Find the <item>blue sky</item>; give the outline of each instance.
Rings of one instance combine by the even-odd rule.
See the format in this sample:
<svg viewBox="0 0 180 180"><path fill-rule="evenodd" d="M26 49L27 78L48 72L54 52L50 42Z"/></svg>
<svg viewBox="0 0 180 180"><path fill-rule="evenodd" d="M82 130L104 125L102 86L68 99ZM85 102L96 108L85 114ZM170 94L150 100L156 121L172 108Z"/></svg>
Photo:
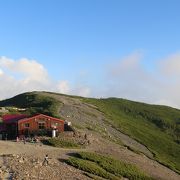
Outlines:
<svg viewBox="0 0 180 180"><path fill-rule="evenodd" d="M143 99L135 94L121 93L134 87L129 86L123 89L118 87L120 83L111 78L111 74L113 66L122 66L121 62L133 54L136 60L137 54L141 54L137 63L134 67L139 66L146 75L150 73L153 78L161 80L165 78L158 74L159 61L168 61L167 58L175 56L177 60L172 62L178 62L179 58L180 44L180 1L178 0L85 0L31 0L27 1L23 0L0 0L0 56L4 56L18 63L21 58L25 58L29 61L35 60L37 63L41 64L48 74L48 78L55 82L66 81L75 89L80 86L90 88L90 96L115 96L135 99L150 102L150 95L146 95ZM22 75L17 72L12 72L13 70L1 65L0 70L6 72L6 76L13 73L14 79ZM152 102L162 101L155 98L158 93L155 89L150 94L154 94L154 99ZM133 77L127 80L124 76L122 84L133 80ZM112 86L112 89L116 89L118 93L111 90L107 90L107 86ZM164 86L169 86L172 80L169 76L169 82ZM136 84L143 84L143 80L138 80ZM147 87L149 92L150 87Z"/></svg>

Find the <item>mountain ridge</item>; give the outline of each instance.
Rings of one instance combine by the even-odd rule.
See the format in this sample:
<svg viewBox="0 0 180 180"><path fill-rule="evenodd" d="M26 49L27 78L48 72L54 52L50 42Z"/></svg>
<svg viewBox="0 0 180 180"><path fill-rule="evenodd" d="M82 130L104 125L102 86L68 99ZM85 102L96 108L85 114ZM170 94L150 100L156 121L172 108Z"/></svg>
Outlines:
<svg viewBox="0 0 180 180"><path fill-rule="evenodd" d="M110 135L115 143L121 143L120 133L125 134L142 144L148 149L143 151L147 156L156 160L179 173L180 169L180 147L179 142L180 120L180 110L166 106L156 105L150 105L145 103L141 103L124 99L116 98L99 99L91 98L87 98L76 96L71 96L50 92L28 92L16 96L12 98L0 101L0 106L14 106L27 109L26 113L32 114L36 112L63 118L70 121L71 120L76 128L89 130L91 131L95 131L109 139ZM136 145L132 146L128 144L128 147L139 151ZM153 156L151 157L151 154L148 154L149 149ZM89 109L85 106L89 106ZM69 120L67 116L70 116Z"/></svg>

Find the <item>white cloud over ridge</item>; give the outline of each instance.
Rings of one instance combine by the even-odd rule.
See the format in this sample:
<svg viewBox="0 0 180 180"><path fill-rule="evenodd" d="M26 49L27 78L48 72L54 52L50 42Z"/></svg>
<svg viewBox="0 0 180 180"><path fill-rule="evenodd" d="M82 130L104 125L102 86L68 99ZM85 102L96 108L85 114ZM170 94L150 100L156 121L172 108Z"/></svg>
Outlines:
<svg viewBox="0 0 180 180"><path fill-rule="evenodd" d="M114 96L126 98L134 100L146 102L156 104L160 104L167 105L175 107L180 108L180 77L179 79L180 71L180 53L174 54L165 59L157 60L157 64L155 65L153 73L148 71L142 64L143 60L142 55L138 53L134 53L120 60L111 66L110 70L108 70L108 83L109 83L108 87L111 87L106 89L106 96Z"/></svg>
<svg viewBox="0 0 180 180"><path fill-rule="evenodd" d="M90 91L85 94L82 91L82 94L81 93L82 89L78 91L76 87L72 87L70 88L69 82L64 80L57 82L51 79L47 71L43 65L34 60L31 60L24 58L17 60L10 59L6 57L0 57L0 82L1 86L0 91L0 99L8 98L23 92L32 91L53 91L66 94L72 94L73 92L79 95L84 95L87 96L89 95ZM84 90L86 91L87 87Z"/></svg>
<svg viewBox="0 0 180 180"><path fill-rule="evenodd" d="M111 67L110 70L111 75L115 77L122 74L122 73L126 73L128 70L128 74L131 70L132 73L135 69L138 69L139 67L139 63L142 57L142 53L138 52L136 52L134 53L129 55L123 58L119 61L115 63L110 66Z"/></svg>
<svg viewBox="0 0 180 180"><path fill-rule="evenodd" d="M58 81L51 79L46 68L35 60L24 58L17 60L10 59L6 57L0 57L0 99L8 98L23 92L32 91L52 91L64 94L70 94L82 96L107 97L119 97L139 101L156 104L160 104L167 105L175 107L180 108L180 61L180 53L176 53L169 56L163 59L157 60L153 67L153 71L148 71L143 65L145 61L142 52L135 52L115 62L110 63L108 66L108 70L104 68L103 70L107 76L105 77L103 82L96 88L90 87L82 83L72 85L73 82L69 82L68 80L60 80ZM93 92L91 91L93 88Z"/></svg>
<svg viewBox="0 0 180 180"><path fill-rule="evenodd" d="M58 92L64 94L68 94L70 91L70 86L68 81L61 81L57 84L57 88Z"/></svg>
<svg viewBox="0 0 180 180"><path fill-rule="evenodd" d="M172 76L176 77L180 75L180 53L176 53L176 54L171 55L162 61L160 61L160 67L163 74L164 72L164 75L169 76L173 77Z"/></svg>
<svg viewBox="0 0 180 180"><path fill-rule="evenodd" d="M4 75L3 74L3 72L0 68L0 76Z"/></svg>

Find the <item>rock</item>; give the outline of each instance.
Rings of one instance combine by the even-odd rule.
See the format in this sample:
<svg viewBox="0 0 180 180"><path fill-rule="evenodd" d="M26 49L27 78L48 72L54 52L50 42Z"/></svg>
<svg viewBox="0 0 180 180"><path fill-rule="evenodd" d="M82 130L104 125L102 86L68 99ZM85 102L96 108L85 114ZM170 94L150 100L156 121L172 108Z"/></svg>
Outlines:
<svg viewBox="0 0 180 180"><path fill-rule="evenodd" d="M6 169L5 165L4 167L3 165L1 168L1 171L5 171Z"/></svg>
<svg viewBox="0 0 180 180"><path fill-rule="evenodd" d="M24 163L24 162L23 158L20 158L18 162L20 163Z"/></svg>
<svg viewBox="0 0 180 180"><path fill-rule="evenodd" d="M9 170L7 169L3 172L8 173L9 173Z"/></svg>
<svg viewBox="0 0 180 180"><path fill-rule="evenodd" d="M32 176L32 179L39 179L35 176Z"/></svg>

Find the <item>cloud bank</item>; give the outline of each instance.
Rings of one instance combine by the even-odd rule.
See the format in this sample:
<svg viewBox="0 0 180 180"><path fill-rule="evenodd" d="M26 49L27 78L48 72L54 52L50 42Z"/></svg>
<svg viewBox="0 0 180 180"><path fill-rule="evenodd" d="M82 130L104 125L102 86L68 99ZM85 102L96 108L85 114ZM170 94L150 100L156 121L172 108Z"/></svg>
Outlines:
<svg viewBox="0 0 180 180"><path fill-rule="evenodd" d="M8 98L23 92L32 91L52 91L65 94L70 94L82 96L105 97L118 97L150 103L167 105L180 108L180 53L173 54L165 58L156 60L153 67L149 70L143 65L148 63L143 56L143 54L139 52L135 52L109 64L107 69L102 67L105 75L104 80L99 87L88 86L83 84L78 84L72 85L73 82L71 82L66 79L57 81L51 78L46 68L35 60L32 60L24 58L18 60L14 60L6 57L0 57L0 99Z"/></svg>
<svg viewBox="0 0 180 180"><path fill-rule="evenodd" d="M34 60L31 60L24 58L17 60L10 59L6 57L0 57L0 82L1 86L0 91L0 99L8 98L23 92L30 91L53 91L66 94L76 94L82 96L89 96L90 94L90 90L88 87L84 87L80 89L78 88L80 87L72 87L68 81L66 80L61 80L57 82L55 80L51 79L45 67L41 64Z"/></svg>
<svg viewBox="0 0 180 180"><path fill-rule="evenodd" d="M180 77L180 52L163 59L157 60L154 66L152 71L147 70L143 65L144 60L141 53L136 52L128 56L121 59L115 63L110 65L110 67L107 72L108 76L108 87L110 87L106 89L106 96L114 96L126 98L134 100L146 102L156 104L162 104L180 108L180 80L179 75Z"/></svg>

